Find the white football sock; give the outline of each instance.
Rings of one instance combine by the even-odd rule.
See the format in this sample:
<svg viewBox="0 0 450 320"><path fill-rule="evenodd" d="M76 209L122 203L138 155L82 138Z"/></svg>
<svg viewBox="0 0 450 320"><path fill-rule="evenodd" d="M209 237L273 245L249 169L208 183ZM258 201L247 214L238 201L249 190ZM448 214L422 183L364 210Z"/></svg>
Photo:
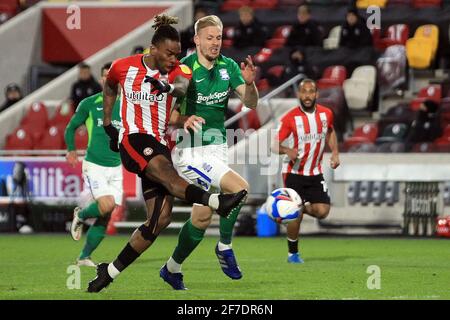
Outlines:
<svg viewBox="0 0 450 320"><path fill-rule="evenodd" d="M232 245L231 243L229 244L224 244L219 241L218 243L218 247L219 251L222 251L232 249Z"/></svg>
<svg viewBox="0 0 450 320"><path fill-rule="evenodd" d="M171 257L170 257L166 264L167 266L168 271L171 273L181 273L181 267L182 265L178 263Z"/></svg>
<svg viewBox="0 0 450 320"><path fill-rule="evenodd" d="M109 274L111 278L115 279L120 273L120 271L112 264L114 263L110 263L108 266L108 274Z"/></svg>

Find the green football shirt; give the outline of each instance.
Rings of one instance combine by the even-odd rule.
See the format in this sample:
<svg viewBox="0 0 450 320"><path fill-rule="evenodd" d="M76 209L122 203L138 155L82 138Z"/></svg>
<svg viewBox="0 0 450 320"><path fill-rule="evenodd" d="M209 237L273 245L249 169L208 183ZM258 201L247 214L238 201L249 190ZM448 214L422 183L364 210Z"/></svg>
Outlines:
<svg viewBox="0 0 450 320"><path fill-rule="evenodd" d="M216 144L221 144L226 142L226 133L224 124L225 120L225 110L228 106L229 95L240 85L245 83L240 68L236 62L230 58L221 55L217 58L213 67L209 70L199 63L197 52L181 59L181 63L185 64L192 69L193 75L186 95L181 102L181 114L186 115L196 115L205 119L205 124L202 125L202 129L197 133L191 132L191 140L188 144L179 137L178 141L180 147L189 147L201 145Z"/></svg>
<svg viewBox="0 0 450 320"><path fill-rule="evenodd" d="M78 106L76 112L70 121L65 131L65 141L69 152L75 150L75 130L84 123L86 125L88 133L88 145L85 159L90 162L107 167L115 167L121 164L120 154L112 151L109 147L109 138L103 128L103 99L102 92L101 92L82 100ZM120 111L120 103L118 98L114 105L112 116L112 123L114 127L119 130L121 126Z"/></svg>

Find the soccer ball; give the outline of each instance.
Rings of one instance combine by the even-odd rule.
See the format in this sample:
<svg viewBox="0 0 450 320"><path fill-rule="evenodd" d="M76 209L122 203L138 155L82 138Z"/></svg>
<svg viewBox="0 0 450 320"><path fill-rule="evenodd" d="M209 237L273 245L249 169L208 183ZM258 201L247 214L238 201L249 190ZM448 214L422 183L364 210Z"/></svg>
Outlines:
<svg viewBox="0 0 450 320"><path fill-rule="evenodd" d="M268 198L265 204L266 210L270 218L277 222L277 223L286 224L297 219L300 214L302 206L302 200L296 191L290 188L280 188L275 190L274 190Z"/></svg>

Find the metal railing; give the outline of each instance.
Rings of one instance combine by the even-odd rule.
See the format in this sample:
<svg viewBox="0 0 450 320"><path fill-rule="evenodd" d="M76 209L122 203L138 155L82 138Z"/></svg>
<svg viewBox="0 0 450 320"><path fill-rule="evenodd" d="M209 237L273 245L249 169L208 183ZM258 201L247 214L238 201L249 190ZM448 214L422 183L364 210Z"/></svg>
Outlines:
<svg viewBox="0 0 450 320"><path fill-rule="evenodd" d="M287 81L283 84L267 94L263 97L259 99L258 104L262 103L267 102L272 98L273 98L291 86L293 87L295 93L296 89L297 90L296 86L296 82L307 77L303 74L299 74ZM241 111L225 121L225 127L227 127L244 117L244 116L253 109L244 106ZM273 111L272 107L269 102L270 112L273 116ZM272 119L272 116L269 118Z"/></svg>

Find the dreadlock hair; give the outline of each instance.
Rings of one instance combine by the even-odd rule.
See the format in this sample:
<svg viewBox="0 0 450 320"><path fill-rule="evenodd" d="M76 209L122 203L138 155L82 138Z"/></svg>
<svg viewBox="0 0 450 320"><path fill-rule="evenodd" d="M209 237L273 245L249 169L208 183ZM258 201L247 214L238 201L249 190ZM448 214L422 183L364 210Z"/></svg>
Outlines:
<svg viewBox="0 0 450 320"><path fill-rule="evenodd" d="M178 23L178 18L170 16L164 14L162 15L157 15L154 20L153 28L156 30L152 38L151 43L155 45L167 39L175 41L180 41L180 37L178 32L175 28L170 25Z"/></svg>

